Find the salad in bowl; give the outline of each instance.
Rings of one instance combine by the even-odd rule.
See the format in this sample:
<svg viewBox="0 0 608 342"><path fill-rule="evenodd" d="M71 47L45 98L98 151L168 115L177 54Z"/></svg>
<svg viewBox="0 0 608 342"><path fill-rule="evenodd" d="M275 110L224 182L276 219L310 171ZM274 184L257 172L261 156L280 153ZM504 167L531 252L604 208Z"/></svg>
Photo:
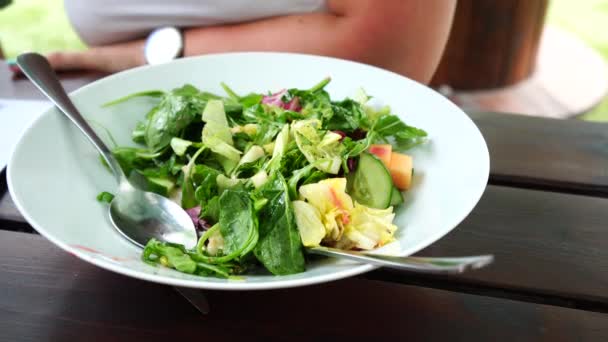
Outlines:
<svg viewBox="0 0 608 342"><path fill-rule="evenodd" d="M132 132L132 139L139 147L116 146L112 151L132 183L139 187L174 199L189 213L199 233L198 245L190 250L181 245L151 239L144 249L141 257L147 263L172 268L180 272L202 276L233 277L262 267L274 275L287 275L306 271L306 247L325 246L349 250L372 250L393 241L398 227L393 224L395 208L403 203L403 192L410 188L414 167L407 150L425 141L427 135L424 130L406 124L386 106L373 106L362 88L351 97L338 101L332 99L324 87L330 82L328 78L308 89L285 89L272 93L238 95L224 83L225 97L202 91L189 84L169 91L146 91L129 95L106 104L110 106L139 97L155 97L156 103ZM113 195L108 192L101 192L97 200L111 202Z"/></svg>

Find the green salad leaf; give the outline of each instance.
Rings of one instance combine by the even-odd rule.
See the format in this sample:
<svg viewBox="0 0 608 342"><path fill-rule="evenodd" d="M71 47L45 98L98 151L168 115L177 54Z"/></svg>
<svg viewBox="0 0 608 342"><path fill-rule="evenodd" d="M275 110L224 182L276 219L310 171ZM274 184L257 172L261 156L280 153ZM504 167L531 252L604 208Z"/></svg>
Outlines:
<svg viewBox="0 0 608 342"><path fill-rule="evenodd" d="M111 203L114 198L114 195L108 192L104 191L100 193L96 197L98 201L104 203Z"/></svg>
<svg viewBox="0 0 608 342"><path fill-rule="evenodd" d="M189 84L173 90L165 94L161 99L160 103L156 106L147 122L144 138L146 144L150 150L157 151L166 147L170 142L173 137L179 136L186 127L198 118L206 103L206 99L200 96L199 90Z"/></svg>
<svg viewBox="0 0 608 342"><path fill-rule="evenodd" d="M247 191L229 189L224 192L219 199L219 204L220 208L219 217L220 232L225 241L224 252L227 256L232 256L237 259L244 256L254 248L258 241L258 220L253 208L253 203Z"/></svg>
<svg viewBox="0 0 608 342"><path fill-rule="evenodd" d="M280 173L276 173L274 177L263 186L259 191L262 196L268 199L268 203L260 210L259 241L254 249L255 256L270 272L276 275L283 275L303 272L305 269L305 263L302 244L295 223L293 209L289 199L287 185L284 179Z"/></svg>

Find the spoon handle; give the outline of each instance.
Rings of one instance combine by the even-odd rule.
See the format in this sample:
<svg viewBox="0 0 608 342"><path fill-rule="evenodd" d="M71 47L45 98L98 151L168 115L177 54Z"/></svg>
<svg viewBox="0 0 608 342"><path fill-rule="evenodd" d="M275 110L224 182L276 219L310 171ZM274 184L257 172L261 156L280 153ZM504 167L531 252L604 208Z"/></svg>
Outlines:
<svg viewBox="0 0 608 342"><path fill-rule="evenodd" d="M445 257L440 258L420 257L403 257L374 254L370 254L362 252L349 251L324 247L306 248L309 253L352 260L384 267L426 273L461 273L469 269L477 269L485 266L489 264L493 261L493 255L485 255L462 257Z"/></svg>
<svg viewBox="0 0 608 342"><path fill-rule="evenodd" d="M86 121L71 101L46 58L39 54L35 53L27 53L17 56L17 63L25 76L31 80L33 84L55 104L57 108L73 122L98 150L106 161L112 170L119 183L125 178L124 174L117 161L114 157L111 152Z"/></svg>

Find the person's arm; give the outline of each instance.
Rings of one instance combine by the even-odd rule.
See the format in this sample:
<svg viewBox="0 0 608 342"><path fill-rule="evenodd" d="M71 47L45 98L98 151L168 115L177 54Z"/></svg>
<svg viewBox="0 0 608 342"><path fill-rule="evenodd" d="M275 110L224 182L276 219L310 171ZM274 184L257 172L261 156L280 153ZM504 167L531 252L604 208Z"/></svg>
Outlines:
<svg viewBox="0 0 608 342"><path fill-rule="evenodd" d="M376 65L399 73L424 83L429 82L440 60L451 26L456 0L328 0L328 13L313 13L270 18L247 23L189 29L185 31L185 55L190 56L210 53L240 51L273 51L296 52L332 56ZM52 65L58 69L85 68L113 72L144 64L143 40L107 46L95 47L81 53L62 53L48 55Z"/></svg>

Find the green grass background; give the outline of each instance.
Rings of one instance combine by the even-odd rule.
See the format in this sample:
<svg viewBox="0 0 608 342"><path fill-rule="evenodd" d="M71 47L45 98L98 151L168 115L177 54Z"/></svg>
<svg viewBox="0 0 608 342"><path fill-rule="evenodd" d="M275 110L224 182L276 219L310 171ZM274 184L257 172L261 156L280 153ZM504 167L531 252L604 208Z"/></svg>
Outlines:
<svg viewBox="0 0 608 342"><path fill-rule="evenodd" d="M65 13L62 0L14 0L12 5L0 10L0 43L8 59L20 53L26 51L34 51L44 53L56 50L74 50L83 49L84 45L71 27ZM608 62L608 0L551 0L548 16L547 23L573 32L601 54ZM580 117L587 120L608 121L608 98L593 109Z"/></svg>

